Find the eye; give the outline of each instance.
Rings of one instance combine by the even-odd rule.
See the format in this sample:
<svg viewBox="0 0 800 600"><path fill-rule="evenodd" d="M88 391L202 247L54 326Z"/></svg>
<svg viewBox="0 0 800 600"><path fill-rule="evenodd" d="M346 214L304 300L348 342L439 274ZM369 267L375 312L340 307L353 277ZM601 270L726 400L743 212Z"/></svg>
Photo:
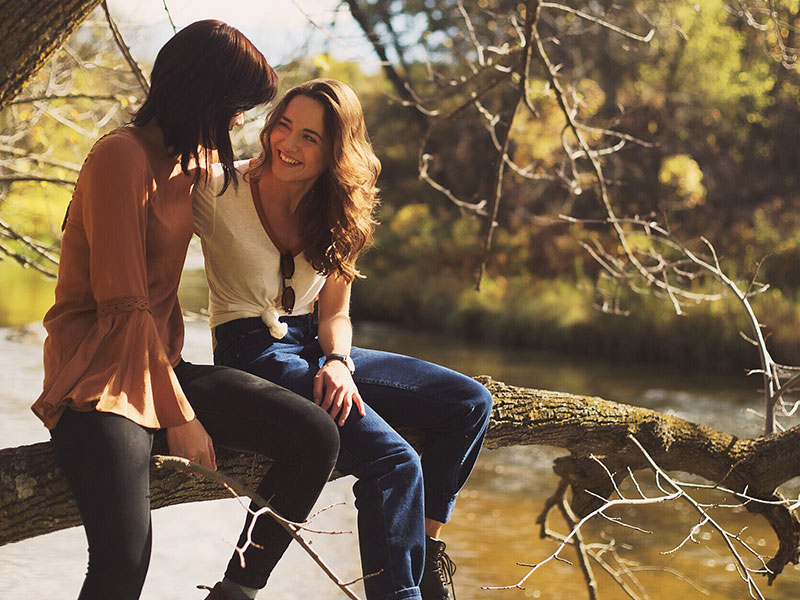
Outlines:
<svg viewBox="0 0 800 600"><path fill-rule="evenodd" d="M288 123L285 121L282 120L277 123L276 128L283 128L285 129L289 127Z"/></svg>
<svg viewBox="0 0 800 600"><path fill-rule="evenodd" d="M311 135L307 134L303 137L305 137L305 139L315 144L317 143L317 138Z"/></svg>

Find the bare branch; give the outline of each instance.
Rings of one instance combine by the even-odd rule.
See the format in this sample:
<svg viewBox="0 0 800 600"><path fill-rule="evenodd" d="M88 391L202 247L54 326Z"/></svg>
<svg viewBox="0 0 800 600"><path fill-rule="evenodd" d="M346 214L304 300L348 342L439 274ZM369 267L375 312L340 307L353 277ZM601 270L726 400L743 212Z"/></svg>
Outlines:
<svg viewBox="0 0 800 600"><path fill-rule="evenodd" d="M167 5L167 0L163 0L163 6L168 18L168 20L172 28L173 32L173 33L177 33L177 28L174 22L170 11Z"/></svg>
<svg viewBox="0 0 800 600"><path fill-rule="evenodd" d="M100 101L119 101L119 96L112 94L93 94L75 93L73 94L36 96L28 98L22 98L14 100L8 103L10 105L16 105L40 102L45 102L61 100L65 100L86 99Z"/></svg>
<svg viewBox="0 0 800 600"><path fill-rule="evenodd" d="M33 176L10 176L8 177L0 177L0 183L11 183L30 182L49 183L73 187L75 186L75 181L56 178Z"/></svg>
<svg viewBox="0 0 800 600"><path fill-rule="evenodd" d="M267 501L251 490L233 478L227 476L181 457L157 455L152 458L156 468L166 468L190 474L199 475L222 484L236 496L245 496L261 508L257 512L252 512L253 516L248 533L248 541L252 543L251 536L253 528L258 517L266 514L277 522L303 549L335 584L352 600L360 600L360 598L347 587L349 584L342 581L303 537L298 533L305 528L305 524L292 522L284 518L268 505Z"/></svg>
<svg viewBox="0 0 800 600"><path fill-rule="evenodd" d="M648 43L651 41L655 33L655 29L651 28L649 32L644 36L638 35L623 29L601 18L595 17L584 12L561 4L548 2L541 2L542 8L550 8L570 13L588 21L598 24L625 37L641 42Z"/></svg>
<svg viewBox="0 0 800 600"><path fill-rule="evenodd" d="M136 78L145 95L149 94L149 82L133 56L122 35L112 17L109 10L106 0L103 0L102 6L105 13L108 24L113 36L114 40Z"/></svg>

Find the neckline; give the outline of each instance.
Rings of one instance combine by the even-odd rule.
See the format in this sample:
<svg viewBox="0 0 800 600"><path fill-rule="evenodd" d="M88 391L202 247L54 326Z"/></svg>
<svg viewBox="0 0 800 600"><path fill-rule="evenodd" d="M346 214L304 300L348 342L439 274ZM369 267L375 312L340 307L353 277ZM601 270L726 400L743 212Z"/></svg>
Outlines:
<svg viewBox="0 0 800 600"><path fill-rule="evenodd" d="M304 245L302 241L293 248L287 249L282 245L270 224L264 211L258 187L258 179L253 177L248 172L248 177L250 181L251 198L263 229L276 249L282 254L289 252L294 257L298 256L304 249Z"/></svg>

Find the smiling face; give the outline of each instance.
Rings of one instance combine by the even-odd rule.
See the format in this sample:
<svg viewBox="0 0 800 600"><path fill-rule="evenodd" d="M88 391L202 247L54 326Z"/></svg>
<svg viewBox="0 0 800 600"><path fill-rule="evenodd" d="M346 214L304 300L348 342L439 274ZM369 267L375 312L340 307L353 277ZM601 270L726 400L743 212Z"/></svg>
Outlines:
<svg viewBox="0 0 800 600"><path fill-rule="evenodd" d="M279 180L296 183L313 183L327 167L325 147L326 142L324 124L325 108L320 102L305 95L296 95L288 104L284 112L276 123L269 136L272 174Z"/></svg>

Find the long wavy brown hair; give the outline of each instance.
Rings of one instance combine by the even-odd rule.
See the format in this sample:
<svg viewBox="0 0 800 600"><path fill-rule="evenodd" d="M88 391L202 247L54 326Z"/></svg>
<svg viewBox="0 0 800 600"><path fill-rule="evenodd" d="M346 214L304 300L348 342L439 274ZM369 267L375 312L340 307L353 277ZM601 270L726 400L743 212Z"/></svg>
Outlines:
<svg viewBox="0 0 800 600"><path fill-rule="evenodd" d="M305 257L316 271L326 276L333 274L349 282L362 275L356 267L357 257L373 243L373 233L377 223L374 214L379 202L376 183L381 167L368 137L361 105L354 91L347 84L331 79L316 79L291 88L270 113L260 135L262 151L250 170L251 177L258 178L262 170L271 165L270 135L293 98L301 94L317 101L324 106L325 148L328 166L297 206Z"/></svg>

